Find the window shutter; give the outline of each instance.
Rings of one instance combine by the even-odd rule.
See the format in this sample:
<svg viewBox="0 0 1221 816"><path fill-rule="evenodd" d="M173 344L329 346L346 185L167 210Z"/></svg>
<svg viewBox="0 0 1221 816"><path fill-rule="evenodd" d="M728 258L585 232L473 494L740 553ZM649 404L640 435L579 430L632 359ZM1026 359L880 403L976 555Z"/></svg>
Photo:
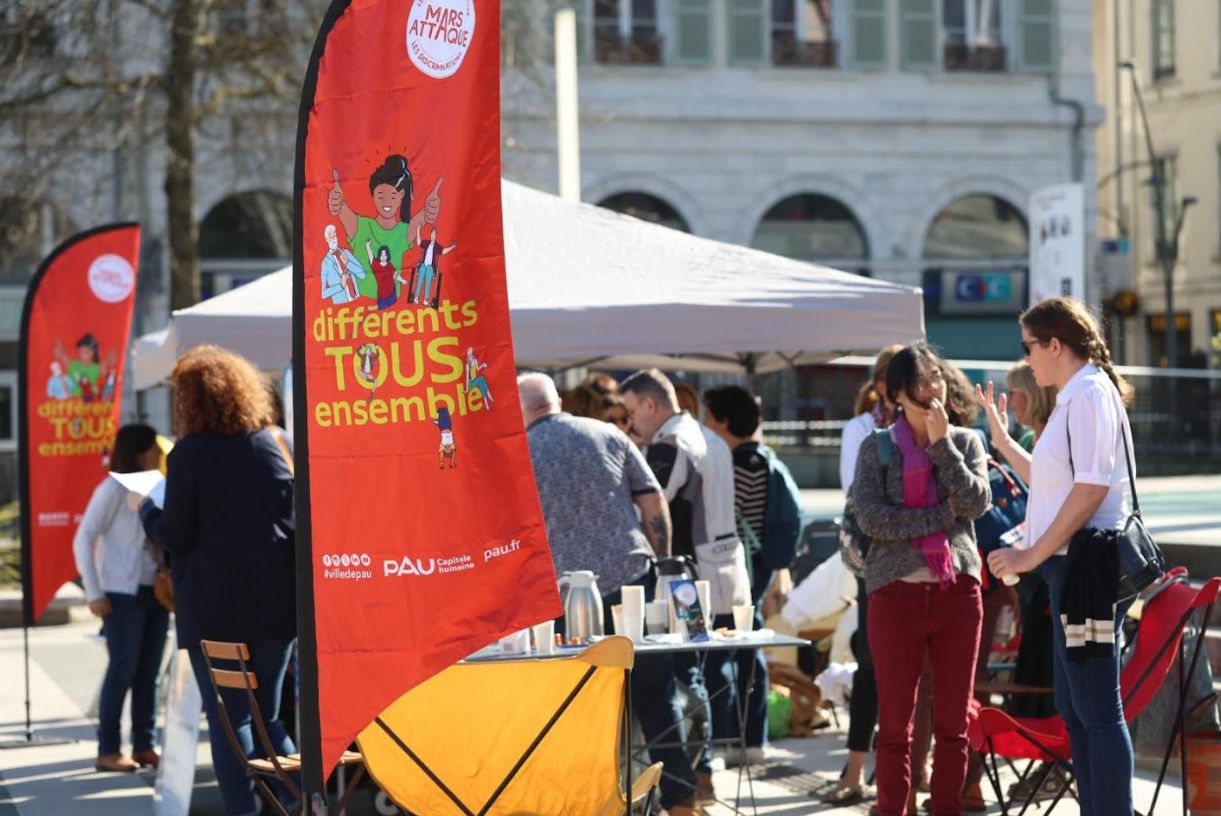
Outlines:
<svg viewBox="0 0 1221 816"><path fill-rule="evenodd" d="M767 58L767 45L770 17L768 10L770 6L770 0L728 0L728 60L730 64L756 66L764 64Z"/></svg>
<svg viewBox="0 0 1221 816"><path fill-rule="evenodd" d="M1055 11L1053 0L1022 0L1020 28L1020 63L1023 70L1033 72L1047 72L1053 69L1055 33L1054 15Z"/></svg>
<svg viewBox="0 0 1221 816"><path fill-rule="evenodd" d="M887 0L856 0L852 7L851 28L852 64L855 69L878 69L886 67L887 57Z"/></svg>
<svg viewBox="0 0 1221 816"><path fill-rule="evenodd" d="M935 0L904 0L900 3L901 17L901 63L904 70L922 71L936 69L940 61L938 52L939 36Z"/></svg>
<svg viewBox="0 0 1221 816"><path fill-rule="evenodd" d="M677 63L689 65L701 65L710 63L712 59L712 21L711 0L677 0L676 7L677 18L674 56Z"/></svg>

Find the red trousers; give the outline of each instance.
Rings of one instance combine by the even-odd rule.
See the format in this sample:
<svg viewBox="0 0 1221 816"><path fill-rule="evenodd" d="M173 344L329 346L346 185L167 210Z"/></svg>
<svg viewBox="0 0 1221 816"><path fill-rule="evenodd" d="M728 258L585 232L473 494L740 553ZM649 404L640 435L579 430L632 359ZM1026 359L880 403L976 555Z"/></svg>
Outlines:
<svg viewBox="0 0 1221 816"><path fill-rule="evenodd" d="M961 575L952 586L942 590L937 584L894 582L869 595L868 634L876 671L879 707L876 771L878 790L878 808L881 816L904 816L912 778L910 756L917 691L926 656L931 667L933 687L933 733L935 741L931 790L933 811L938 816L960 816L969 753L967 712L972 690L979 644L982 609L978 582Z"/></svg>

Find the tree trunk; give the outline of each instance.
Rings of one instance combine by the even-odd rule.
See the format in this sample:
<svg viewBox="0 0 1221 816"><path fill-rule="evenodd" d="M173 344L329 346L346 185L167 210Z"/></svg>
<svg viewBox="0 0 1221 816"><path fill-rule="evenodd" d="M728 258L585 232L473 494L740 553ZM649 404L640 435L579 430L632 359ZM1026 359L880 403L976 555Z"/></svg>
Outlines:
<svg viewBox="0 0 1221 816"><path fill-rule="evenodd" d="M194 49L199 16L198 0L173 0L170 36L170 50L166 84L168 98L166 127L167 161L165 185L170 263L171 309L181 309L196 304L200 300L199 233L194 211L196 191L195 141L196 131Z"/></svg>

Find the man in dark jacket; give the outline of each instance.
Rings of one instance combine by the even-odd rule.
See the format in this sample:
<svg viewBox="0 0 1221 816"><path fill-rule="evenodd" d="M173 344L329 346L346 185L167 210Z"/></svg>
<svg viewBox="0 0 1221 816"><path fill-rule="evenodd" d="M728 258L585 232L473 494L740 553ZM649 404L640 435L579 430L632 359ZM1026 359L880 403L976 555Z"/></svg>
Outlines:
<svg viewBox="0 0 1221 816"><path fill-rule="evenodd" d="M730 385L711 389L703 395L706 408L705 424L719 435L733 451L735 494L735 514L741 539L746 543L752 575L752 595L756 610L756 629L762 626L761 604L776 572L791 566L799 540L802 525L798 490L787 468L770 449L757 439L762 414L757 398L743 387ZM760 650L740 650L737 655L737 694L747 695L746 718L746 739L750 761L760 761L766 740L768 684L766 662ZM709 653L706 675L710 697L719 704L713 706L713 731L717 738L738 736L732 695L716 692L732 681L725 673L735 667L725 665L724 653ZM732 750L725 758L730 765L739 758ZM753 662L756 681L747 692Z"/></svg>

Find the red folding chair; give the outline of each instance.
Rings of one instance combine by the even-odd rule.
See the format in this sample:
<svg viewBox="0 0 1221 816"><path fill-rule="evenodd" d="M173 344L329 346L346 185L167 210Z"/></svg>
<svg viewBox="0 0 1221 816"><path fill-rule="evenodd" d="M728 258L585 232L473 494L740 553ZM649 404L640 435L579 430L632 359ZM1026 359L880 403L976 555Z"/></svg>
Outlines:
<svg viewBox="0 0 1221 816"><path fill-rule="evenodd" d="M1182 634L1187 622L1198 610L1204 610L1201 628L1188 668L1182 674L1175 729L1168 742L1149 814L1153 813L1168 764L1176 733L1180 740L1182 779L1186 779L1187 750L1186 739L1186 684L1196 666L1205 640L1203 633L1206 629L1221 586L1221 578L1213 577L1199 590L1186 583L1186 570L1176 569L1167 576L1156 595L1144 606L1131 656L1121 672L1120 685L1126 721L1130 724L1152 700L1168 676L1177 650L1181 665L1187 665ZM1024 814L1049 775L1058 767L1065 775L1066 783L1043 816L1048 816L1072 784L1071 748L1065 725L1059 716L1044 718L1014 718L998 708L985 707L971 717L971 737L974 750L987 749L986 772L1005 816L1010 813L1001 788L998 758L1039 761L1047 764L1019 813ZM1187 812L1187 787L1183 785L1183 812Z"/></svg>

